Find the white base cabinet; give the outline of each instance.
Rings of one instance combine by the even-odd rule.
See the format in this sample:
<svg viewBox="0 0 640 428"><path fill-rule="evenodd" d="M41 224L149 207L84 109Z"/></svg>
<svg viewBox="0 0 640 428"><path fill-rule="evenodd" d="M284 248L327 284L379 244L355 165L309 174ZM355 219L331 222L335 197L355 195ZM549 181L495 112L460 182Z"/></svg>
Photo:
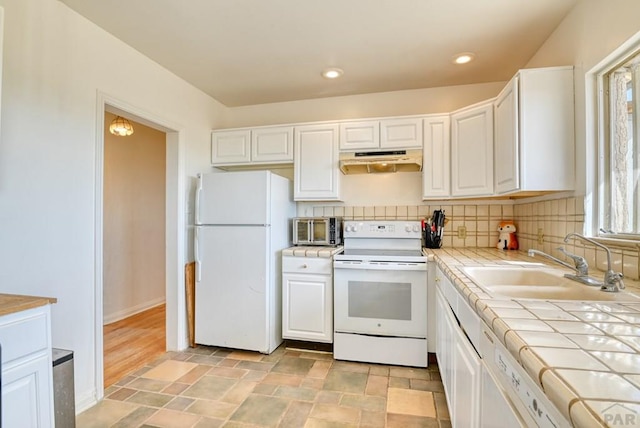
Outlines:
<svg viewBox="0 0 640 428"><path fill-rule="evenodd" d="M312 258L283 256L283 287L283 338L289 339L329 343L333 343L333 293L332 258Z"/></svg>
<svg viewBox="0 0 640 428"><path fill-rule="evenodd" d="M481 363L480 358L460 327L440 285L444 282L441 276L438 282L436 308L438 326L436 339L437 343L436 349L439 368L444 387L453 427L480 427L479 423L480 407Z"/></svg>
<svg viewBox="0 0 640 428"><path fill-rule="evenodd" d="M52 363L50 308L48 304L35 308L18 312L0 317L0 341L2 348L2 426L16 428L45 428L54 426Z"/></svg>

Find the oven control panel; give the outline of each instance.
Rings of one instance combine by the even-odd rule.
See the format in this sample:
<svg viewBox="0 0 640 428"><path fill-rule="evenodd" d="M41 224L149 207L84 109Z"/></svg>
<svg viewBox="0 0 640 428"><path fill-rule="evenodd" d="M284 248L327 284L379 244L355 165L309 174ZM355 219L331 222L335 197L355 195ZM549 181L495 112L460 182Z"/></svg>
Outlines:
<svg viewBox="0 0 640 428"><path fill-rule="evenodd" d="M350 220L344 222L344 230L343 236L346 238L350 237L367 238L408 238L421 239L421 221L366 221Z"/></svg>

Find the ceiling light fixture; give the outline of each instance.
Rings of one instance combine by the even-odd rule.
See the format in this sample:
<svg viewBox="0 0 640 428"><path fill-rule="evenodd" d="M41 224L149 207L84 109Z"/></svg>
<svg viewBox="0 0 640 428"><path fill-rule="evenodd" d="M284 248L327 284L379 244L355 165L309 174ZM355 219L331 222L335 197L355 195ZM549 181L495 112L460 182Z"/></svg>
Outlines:
<svg viewBox="0 0 640 428"><path fill-rule="evenodd" d="M116 116L116 117L111 123L109 127L110 133L119 136L129 136L133 134L134 130L132 125L127 119L120 116Z"/></svg>
<svg viewBox="0 0 640 428"><path fill-rule="evenodd" d="M334 79L340 77L344 74L343 70L338 68L328 68L324 70L323 69L322 76L328 79Z"/></svg>
<svg viewBox="0 0 640 428"><path fill-rule="evenodd" d="M475 54L470 52L465 52L455 55L453 58L453 62L456 64L465 64L470 62L475 58Z"/></svg>

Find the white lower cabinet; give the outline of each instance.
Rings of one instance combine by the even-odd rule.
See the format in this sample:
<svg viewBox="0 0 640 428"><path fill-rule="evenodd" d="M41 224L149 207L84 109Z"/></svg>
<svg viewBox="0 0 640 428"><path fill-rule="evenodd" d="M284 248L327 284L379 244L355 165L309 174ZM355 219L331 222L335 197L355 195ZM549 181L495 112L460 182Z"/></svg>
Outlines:
<svg viewBox="0 0 640 428"><path fill-rule="evenodd" d="M457 323L456 319L446 299L439 289L437 292L437 301L436 306L438 327L437 328L437 357L441 376L444 386L452 424L453 427L479 427L481 364L479 356L466 338L463 332Z"/></svg>
<svg viewBox="0 0 640 428"><path fill-rule="evenodd" d="M329 343L333 343L333 291L332 258L312 258L283 256L283 338L290 339Z"/></svg>
<svg viewBox="0 0 640 428"><path fill-rule="evenodd" d="M455 428L475 427L480 428L514 428L527 426L522 420L512 404L487 368L488 362L482 358L494 358L488 344L482 345L488 336L479 332L485 327L482 321L470 308L441 270L437 269L436 276L436 317L437 321L436 332L436 351L440 373L444 387L452 425ZM476 343L481 353L479 353L472 343Z"/></svg>
<svg viewBox="0 0 640 428"><path fill-rule="evenodd" d="M46 305L0 317L0 342L2 346L2 426L16 428L45 428L54 426L51 334L50 329L50 307Z"/></svg>
<svg viewBox="0 0 640 428"><path fill-rule="evenodd" d="M458 327L453 330L454 336L453 377L455 398L455 409L452 418L452 422L455 427L480 427L479 421L480 409L481 362L478 355L465 336L465 333Z"/></svg>

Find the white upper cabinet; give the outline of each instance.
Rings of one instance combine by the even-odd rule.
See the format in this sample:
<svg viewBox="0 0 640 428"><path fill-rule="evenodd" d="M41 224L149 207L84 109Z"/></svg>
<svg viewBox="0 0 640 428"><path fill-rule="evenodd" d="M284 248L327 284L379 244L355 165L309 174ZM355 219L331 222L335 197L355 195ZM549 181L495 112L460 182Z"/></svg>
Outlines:
<svg viewBox="0 0 640 428"><path fill-rule="evenodd" d="M423 147L422 126L422 118L399 118L397 119L386 119L380 121L380 149L420 149Z"/></svg>
<svg viewBox="0 0 640 428"><path fill-rule="evenodd" d="M496 99L494 106L494 175L495 189L496 193L514 190L519 188L519 138L517 130L518 118L518 78L516 75L501 92Z"/></svg>
<svg viewBox="0 0 640 428"><path fill-rule="evenodd" d="M250 148L251 140L251 130L233 130L231 131L214 131L212 134L212 162L214 165L219 164L233 164L237 163L250 162L251 158L251 152Z"/></svg>
<svg viewBox="0 0 640 428"><path fill-rule="evenodd" d="M486 102L479 103L452 113L451 120L451 196L484 196L493 195L493 99Z"/></svg>
<svg viewBox="0 0 640 428"><path fill-rule="evenodd" d="M293 162L293 126L286 126L284 127L279 127L259 128L253 129L251 139L252 143L251 160L254 162Z"/></svg>
<svg viewBox="0 0 640 428"><path fill-rule="evenodd" d="M440 199L450 196L450 115L441 115L439 116L431 116L423 118L423 135L424 139L423 158L423 199Z"/></svg>
<svg viewBox="0 0 640 428"><path fill-rule="evenodd" d="M293 162L293 126L278 126L276 127L264 127L248 129L219 131L212 131L212 164L216 166L252 164L277 164Z"/></svg>
<svg viewBox="0 0 640 428"><path fill-rule="evenodd" d="M573 67L551 67L520 70L495 100L495 191L499 194L530 191L535 192L573 190L574 186L574 158L575 154L574 125L574 100Z"/></svg>
<svg viewBox="0 0 640 428"><path fill-rule="evenodd" d="M380 147L380 125L379 121L376 120L372 121L346 122L340 123L340 129L339 146L341 151L354 151L370 149L376 149Z"/></svg>
<svg viewBox="0 0 640 428"><path fill-rule="evenodd" d="M339 145L338 138L339 128L338 124L324 124L320 125L308 125L295 127L294 150L294 200L298 201L311 200L340 200L339 171Z"/></svg>

